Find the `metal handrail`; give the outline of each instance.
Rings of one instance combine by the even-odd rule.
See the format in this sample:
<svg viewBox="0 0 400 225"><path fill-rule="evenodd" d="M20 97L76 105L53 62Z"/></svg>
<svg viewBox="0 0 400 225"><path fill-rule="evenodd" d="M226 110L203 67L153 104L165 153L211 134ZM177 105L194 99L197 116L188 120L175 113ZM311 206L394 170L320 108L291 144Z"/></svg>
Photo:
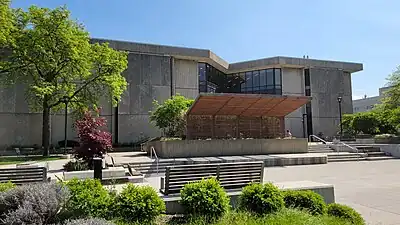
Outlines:
<svg viewBox="0 0 400 225"><path fill-rule="evenodd" d="M159 159L157 155L154 147L152 145L150 148L150 158L153 159L153 155L154 153L156 164L157 175L158 173L159 175Z"/></svg>
<svg viewBox="0 0 400 225"><path fill-rule="evenodd" d="M314 138L324 143L324 144L328 144L326 143L328 142L323 139L315 135L311 135L309 136L311 141L312 139L311 138Z"/></svg>
<svg viewBox="0 0 400 225"><path fill-rule="evenodd" d="M338 144L342 144L340 145L345 146L353 150L354 151L356 151L356 154L359 156L358 153L359 154L358 148L351 146L341 141L340 141L336 143ZM357 156L357 160L359 160L359 157L358 158Z"/></svg>

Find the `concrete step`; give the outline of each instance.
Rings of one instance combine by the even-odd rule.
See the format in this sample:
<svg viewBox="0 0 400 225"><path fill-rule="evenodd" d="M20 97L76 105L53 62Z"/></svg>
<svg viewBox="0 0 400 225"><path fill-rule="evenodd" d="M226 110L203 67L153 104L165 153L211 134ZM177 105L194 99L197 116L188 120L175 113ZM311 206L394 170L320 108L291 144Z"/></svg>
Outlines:
<svg viewBox="0 0 400 225"><path fill-rule="evenodd" d="M385 152L368 152L367 155L369 157L374 157L387 156Z"/></svg>
<svg viewBox="0 0 400 225"><path fill-rule="evenodd" d="M364 161L367 159L365 158L335 158L331 159L333 158L328 158L328 163L333 162L342 162L357 161Z"/></svg>
<svg viewBox="0 0 400 225"><path fill-rule="evenodd" d="M360 151L358 152L379 152L381 151L380 147L372 145L366 145L354 144L349 145L356 148Z"/></svg>
<svg viewBox="0 0 400 225"><path fill-rule="evenodd" d="M308 151L333 151L333 149L327 148L309 148Z"/></svg>
<svg viewBox="0 0 400 225"><path fill-rule="evenodd" d="M327 162L327 158L326 154L305 154L300 156L296 154L291 155L282 155L282 157L264 155L250 156L245 157L241 156L224 157L223 161L219 160L214 162L213 160L218 160L210 157L206 160L204 158L181 159L177 159L163 160L159 162L158 168L158 172L161 173L165 172L165 168L168 166L179 165L202 164L213 163L224 163L229 162L234 163L256 161L264 161L264 166L267 167L280 166L301 165L320 164L324 164ZM157 173L157 162L135 162L129 163L130 167L135 170L143 174ZM125 163L124 167L128 167Z"/></svg>
<svg viewBox="0 0 400 225"><path fill-rule="evenodd" d="M380 156L378 157L367 157L366 160L370 161L381 160L385 160L396 159L395 157L389 156Z"/></svg>
<svg viewBox="0 0 400 225"><path fill-rule="evenodd" d="M309 153L333 153L334 151L330 149L326 149L328 150L308 150Z"/></svg>
<svg viewBox="0 0 400 225"><path fill-rule="evenodd" d="M333 158L350 158L365 157L368 155L364 153L344 153L346 154L342 153L340 154L334 153L330 153L326 156L328 156L328 159Z"/></svg>

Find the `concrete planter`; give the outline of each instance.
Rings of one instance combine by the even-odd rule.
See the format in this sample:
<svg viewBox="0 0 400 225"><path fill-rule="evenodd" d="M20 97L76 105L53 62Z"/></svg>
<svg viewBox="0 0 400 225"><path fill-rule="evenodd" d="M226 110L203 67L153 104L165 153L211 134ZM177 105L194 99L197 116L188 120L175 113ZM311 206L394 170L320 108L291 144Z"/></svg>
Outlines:
<svg viewBox="0 0 400 225"><path fill-rule="evenodd" d="M65 172L63 173L64 179L65 180L70 180L75 178L80 179L85 179L94 178L94 171L92 170L86 170L84 171L77 171ZM125 168L121 167L111 167L107 169L104 169L102 172L102 177L105 178L120 178L125 176Z"/></svg>
<svg viewBox="0 0 400 225"><path fill-rule="evenodd" d="M400 144L400 137L389 137L385 138L375 138L375 143L378 144Z"/></svg>
<svg viewBox="0 0 400 225"><path fill-rule="evenodd" d="M152 145L155 149L158 157L165 158L199 157L220 156L229 156L252 155L281 154L304 153L308 153L308 144L307 139L301 138L295 139L247 139L225 140L218 139L212 140L183 140L157 141L149 142L146 146L148 150Z"/></svg>

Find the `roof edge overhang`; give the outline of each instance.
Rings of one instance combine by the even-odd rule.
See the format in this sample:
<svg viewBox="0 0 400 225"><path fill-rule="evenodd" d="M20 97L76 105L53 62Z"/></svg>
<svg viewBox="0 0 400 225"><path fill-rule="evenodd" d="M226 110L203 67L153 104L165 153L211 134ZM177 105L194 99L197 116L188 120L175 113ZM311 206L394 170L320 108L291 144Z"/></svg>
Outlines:
<svg viewBox="0 0 400 225"><path fill-rule="evenodd" d="M108 42L110 47L120 50L140 54L150 54L166 56L172 56L178 59L194 60L195 61L207 63L227 74L274 67L305 68L320 68L341 70L352 73L364 70L363 69L363 64L359 63L347 62L324 60L310 59L291 57L279 56L254 60L234 63L229 63L211 51L206 49L202 49L151 44L139 43L106 39L92 38L90 42L96 42L101 43Z"/></svg>
<svg viewBox="0 0 400 225"><path fill-rule="evenodd" d="M262 116L283 117L296 110L311 101L312 97L306 96L280 95L254 94L245 94L223 93L200 93L195 100L193 104L188 111L186 115L208 115L215 116L219 115L232 116L243 116L258 117Z"/></svg>

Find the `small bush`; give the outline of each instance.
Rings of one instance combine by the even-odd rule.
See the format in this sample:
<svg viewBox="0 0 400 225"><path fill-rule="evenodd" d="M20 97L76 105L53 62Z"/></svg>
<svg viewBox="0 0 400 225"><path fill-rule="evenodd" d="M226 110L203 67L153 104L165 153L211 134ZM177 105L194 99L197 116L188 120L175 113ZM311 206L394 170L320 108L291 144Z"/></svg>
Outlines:
<svg viewBox="0 0 400 225"><path fill-rule="evenodd" d="M283 197L281 191L277 187L270 183L265 184L253 183L243 188L242 193L240 197L240 208L259 214L264 214L273 213L283 208L284 206L284 202Z"/></svg>
<svg viewBox="0 0 400 225"><path fill-rule="evenodd" d="M17 186L10 181L5 183L0 183L0 192L4 192L9 190Z"/></svg>
<svg viewBox="0 0 400 225"><path fill-rule="evenodd" d="M84 216L89 217L110 218L111 216L110 207L113 202L113 199L108 190L103 187L99 180L92 179L80 180L74 179L67 182L66 185L70 191L71 195L66 207L68 211L71 215L69 216L76 217Z"/></svg>
<svg viewBox="0 0 400 225"><path fill-rule="evenodd" d="M181 191L181 203L187 213L191 215L199 216L218 217L222 215L229 209L230 205L230 201L225 191L220 185L219 181L214 178L207 179L203 179L202 181L187 183Z"/></svg>
<svg viewBox="0 0 400 225"><path fill-rule="evenodd" d="M154 220L160 214L165 211L165 204L163 200L159 197L157 193L152 187L148 186L136 186L132 184L128 184L116 198L116 202L114 206L115 214L117 217L125 221L150 222Z"/></svg>
<svg viewBox="0 0 400 225"><path fill-rule="evenodd" d="M110 133L101 129L106 126L107 122L105 118L93 115L93 113L89 111L86 111L81 119L75 122L75 126L78 134L80 145L74 149L74 157L86 161L89 165L89 167L92 167L92 162L93 158L98 157L104 158L102 156L112 149L112 137ZM99 111L96 112L99 113Z"/></svg>
<svg viewBox="0 0 400 225"><path fill-rule="evenodd" d="M64 165L63 166L64 170L68 172L71 171L81 171L88 170L90 169L88 163L84 161L80 160L73 160L75 161L70 161Z"/></svg>
<svg viewBox="0 0 400 225"><path fill-rule="evenodd" d="M107 221L103 219L95 218L92 218L88 219L82 219L70 220L62 224L65 225L114 225L114 223Z"/></svg>
<svg viewBox="0 0 400 225"><path fill-rule="evenodd" d="M356 211L352 208L348 206L335 203L331 203L333 204L329 204L327 208L328 214L328 215L344 219L350 222L355 225L363 225L366 223L365 222L361 215Z"/></svg>
<svg viewBox="0 0 400 225"><path fill-rule="evenodd" d="M326 213L326 205L322 196L312 191L308 190L307 191L303 190L289 190L283 192L284 199L286 207L291 208L297 208L303 210L309 211L311 214L316 215L321 215Z"/></svg>
<svg viewBox="0 0 400 225"><path fill-rule="evenodd" d="M56 222L59 214L69 195L67 189L58 184L41 183L39 184L34 184L19 186L4 192L0 192L0 213L3 224L46 224Z"/></svg>

